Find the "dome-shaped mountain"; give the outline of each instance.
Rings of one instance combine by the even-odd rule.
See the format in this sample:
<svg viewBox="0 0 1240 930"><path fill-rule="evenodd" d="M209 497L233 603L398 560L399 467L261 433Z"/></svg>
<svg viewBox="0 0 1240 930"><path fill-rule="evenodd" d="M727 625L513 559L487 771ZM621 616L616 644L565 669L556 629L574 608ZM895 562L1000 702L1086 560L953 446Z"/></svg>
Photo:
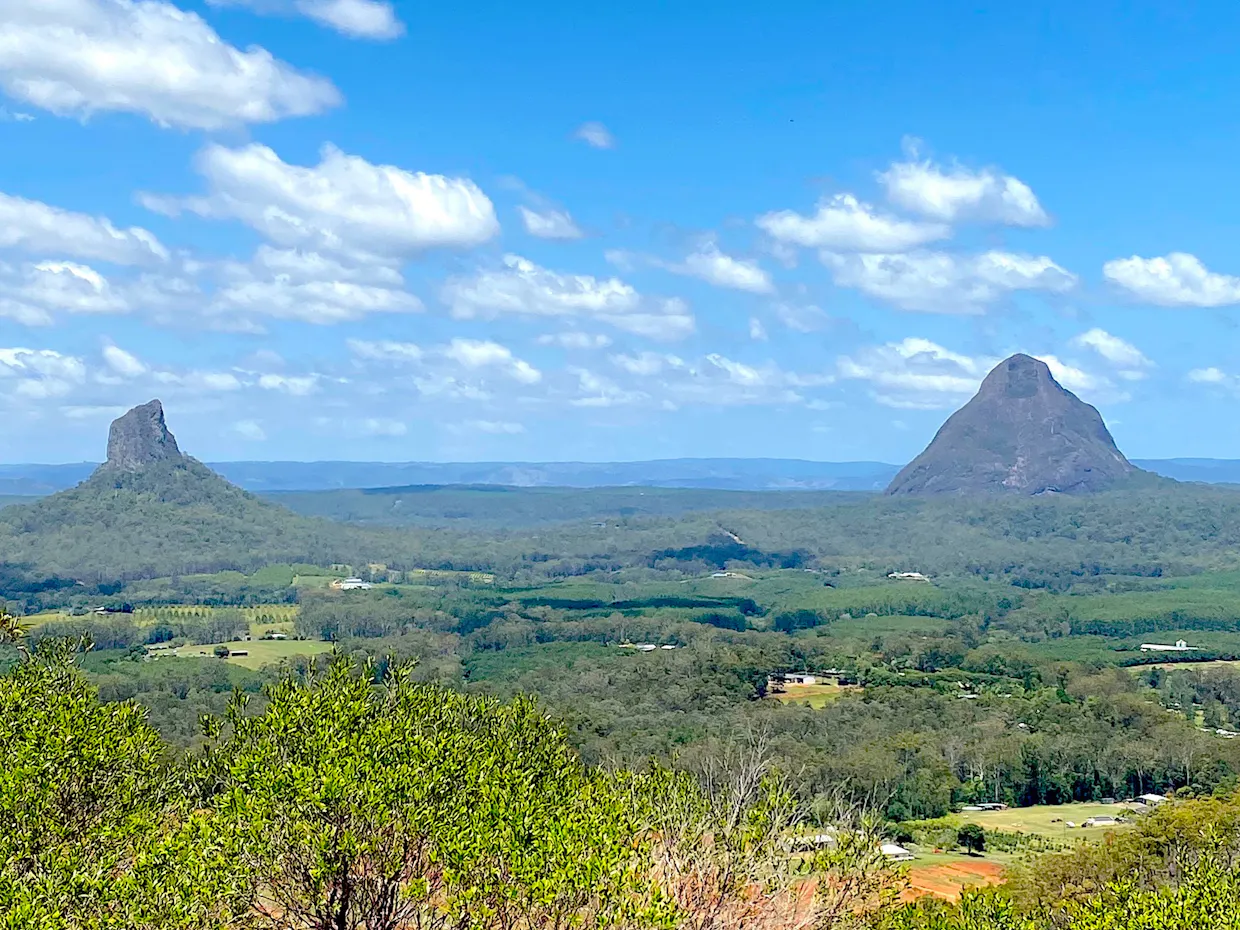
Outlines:
<svg viewBox="0 0 1240 930"><path fill-rule="evenodd" d="M997 492L1032 495L1047 492L1087 492L1104 490L1140 471L1121 454L1098 411L1058 384L1044 362L1019 353L1003 361L988 374L975 397L946 421L928 447L895 477L886 491L888 495L928 495Z"/></svg>

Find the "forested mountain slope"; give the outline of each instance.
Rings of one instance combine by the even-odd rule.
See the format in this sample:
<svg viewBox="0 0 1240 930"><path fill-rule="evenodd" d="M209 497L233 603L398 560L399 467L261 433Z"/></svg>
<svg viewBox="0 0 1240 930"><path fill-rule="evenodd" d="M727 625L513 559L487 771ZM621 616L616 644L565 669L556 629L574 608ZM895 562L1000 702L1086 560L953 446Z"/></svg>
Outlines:
<svg viewBox="0 0 1240 930"><path fill-rule="evenodd" d="M149 466L137 472L100 471L78 486L27 505L0 510L0 548L5 562L35 566L39 574L88 579L116 579L210 571L228 568L252 569L274 561L301 561L323 564L351 557L367 548L361 531L302 517L231 485L194 460L185 458Z"/></svg>

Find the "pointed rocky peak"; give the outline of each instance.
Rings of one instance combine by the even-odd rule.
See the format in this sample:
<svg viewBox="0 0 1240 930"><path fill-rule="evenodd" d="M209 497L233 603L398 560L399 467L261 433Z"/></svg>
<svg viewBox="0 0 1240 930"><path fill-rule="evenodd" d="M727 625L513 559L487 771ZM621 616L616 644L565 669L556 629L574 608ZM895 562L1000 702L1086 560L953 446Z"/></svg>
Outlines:
<svg viewBox="0 0 1240 930"><path fill-rule="evenodd" d="M101 468L119 471L138 471L154 463L183 458L175 439L167 427L161 402L157 399L134 408L113 422L110 428L106 462Z"/></svg>
<svg viewBox="0 0 1240 930"><path fill-rule="evenodd" d="M1098 411L1061 386L1043 361L1018 353L1000 363L985 377L976 396L947 420L928 447L891 481L887 494L920 496L985 492L1001 492L1033 495L1051 492L1086 492L1107 489L1137 471L1118 450Z"/></svg>

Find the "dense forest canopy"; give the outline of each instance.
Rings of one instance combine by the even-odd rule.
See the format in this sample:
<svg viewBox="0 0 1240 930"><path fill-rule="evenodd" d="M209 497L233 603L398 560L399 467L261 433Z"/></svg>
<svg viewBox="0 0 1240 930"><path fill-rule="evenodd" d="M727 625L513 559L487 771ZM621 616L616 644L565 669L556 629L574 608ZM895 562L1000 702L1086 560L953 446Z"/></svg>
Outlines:
<svg viewBox="0 0 1240 930"><path fill-rule="evenodd" d="M890 500L867 496L773 492L741 494L655 489L639 495L630 490L459 489L399 495L400 517L384 518L339 502L337 492L280 497L314 515L408 524L407 528L355 526L302 517L229 485L192 462L119 477L96 476L79 487L30 504L0 509L0 535L5 563L36 579L57 576L94 582L234 569L249 571L276 562L387 564L397 568L434 567L497 571L511 576L552 577L643 565L656 553L707 545L718 539L741 539L752 551L737 560L761 559L764 552L799 553L827 568L885 567L1002 578L1024 585L1062 585L1065 579L1111 575L1177 575L1236 566L1240 531L1240 493L1223 487L1174 484L1094 495L1029 498L985 497L924 501ZM390 514L395 502L385 493L380 509ZM340 492L363 501L371 500L365 492ZM749 509L729 509L740 499Z"/></svg>

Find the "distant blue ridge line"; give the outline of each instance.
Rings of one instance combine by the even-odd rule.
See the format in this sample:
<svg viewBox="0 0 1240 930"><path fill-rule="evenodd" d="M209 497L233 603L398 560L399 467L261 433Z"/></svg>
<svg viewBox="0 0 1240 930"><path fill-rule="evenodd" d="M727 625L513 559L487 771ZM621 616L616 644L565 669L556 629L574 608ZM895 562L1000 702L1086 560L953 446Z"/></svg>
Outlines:
<svg viewBox="0 0 1240 930"><path fill-rule="evenodd" d="M419 462L266 462L250 461L207 463L211 468L236 485L255 492L306 491L422 485L497 485L521 487L590 487L635 486L729 490L811 490L882 491L901 466L878 462L819 462L795 459L753 458L681 458L649 461L605 463L575 462L524 463L516 462L443 463ZM85 479L98 466L93 462L54 465L26 464L0 465L0 495L44 495L68 488ZM1213 483L1240 483L1240 460L1196 458L1134 459L1134 465L1177 480Z"/></svg>

